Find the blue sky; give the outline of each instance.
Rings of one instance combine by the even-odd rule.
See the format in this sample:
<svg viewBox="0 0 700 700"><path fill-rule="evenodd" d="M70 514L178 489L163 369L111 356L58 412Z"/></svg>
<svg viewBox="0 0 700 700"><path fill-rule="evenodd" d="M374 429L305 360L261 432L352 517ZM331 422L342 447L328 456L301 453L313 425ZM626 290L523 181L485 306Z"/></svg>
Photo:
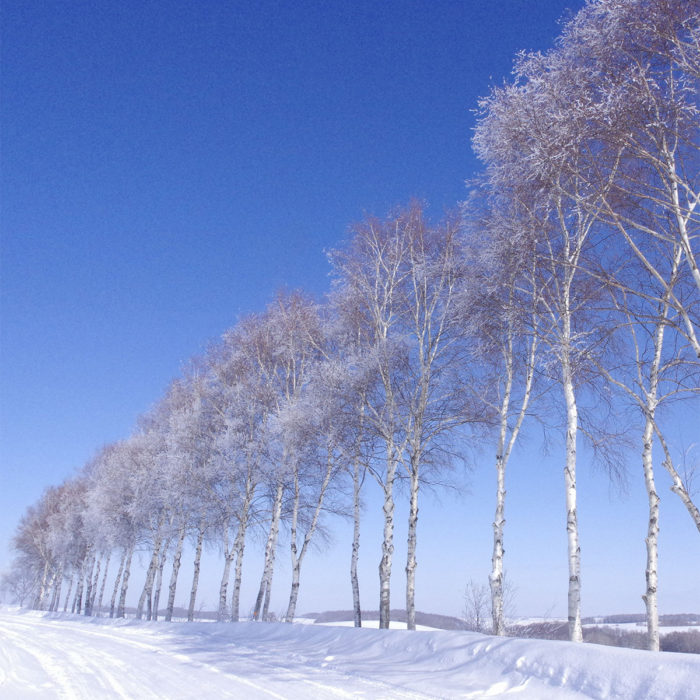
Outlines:
<svg viewBox="0 0 700 700"><path fill-rule="evenodd" d="M367 211L381 214L414 196L427 199L436 214L460 201L477 166L469 146L478 97L508 76L516 50L549 48L558 31L557 19L584 4L574 0L319 2L144 2L4 1L2 26L2 118L1 307L0 570L9 562L7 543L22 512L49 483L57 483L83 465L101 444L128 436L137 416L154 402L185 361L248 312L261 309L281 284L323 294L329 283L324 250L337 244L351 222ZM425 549L419 552L418 608L458 613L465 579L482 577L488 568L491 509L490 469L479 468L471 479L472 495L427 502L421 514ZM583 520L584 614L640 609L643 584L643 510L636 509L640 494L621 500L602 474L584 471L592 489L589 531ZM561 475L535 491L548 504L533 515L514 496L511 528L531 526L536 546L522 536L519 595L524 612L535 614L565 604L566 568ZM700 564L698 538L668 495L672 532L688 538L695 569L666 554L675 587L668 586L667 611L694 607ZM629 585L611 593L609 552L598 546L602 537L616 537L630 523L626 507L642 522L617 550L631 572ZM339 578L302 594L300 607L349 607L348 595L337 601L328 591L347 585ZM458 528L459 568L444 586L447 549L439 545L442 517ZM368 524L363 590L368 607L374 603L379 554ZM394 603L402 603L404 566L397 548ZM338 527L338 569L346 568L345 526ZM586 571L602 580L586 603ZM547 465L536 449L535 433L525 462ZM323 571L327 560L317 556L308 566ZM546 467L559 471L556 453ZM512 562L519 561L513 531ZM592 543L587 565L586 538Z"/></svg>

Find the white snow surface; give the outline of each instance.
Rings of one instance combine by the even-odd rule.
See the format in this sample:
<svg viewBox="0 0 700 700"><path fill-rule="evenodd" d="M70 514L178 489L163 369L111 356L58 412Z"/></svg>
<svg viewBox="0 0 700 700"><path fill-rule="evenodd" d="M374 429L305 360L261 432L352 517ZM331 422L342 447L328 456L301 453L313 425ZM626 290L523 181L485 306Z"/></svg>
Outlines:
<svg viewBox="0 0 700 700"><path fill-rule="evenodd" d="M92 618L0 609L0 697L9 700L29 698L110 698L147 699L226 698L298 700L312 698L517 698L521 700L545 700L549 698L692 699L700 697L700 655L661 653L561 642L491 637L469 632L381 630L301 624L221 623L153 623Z"/></svg>

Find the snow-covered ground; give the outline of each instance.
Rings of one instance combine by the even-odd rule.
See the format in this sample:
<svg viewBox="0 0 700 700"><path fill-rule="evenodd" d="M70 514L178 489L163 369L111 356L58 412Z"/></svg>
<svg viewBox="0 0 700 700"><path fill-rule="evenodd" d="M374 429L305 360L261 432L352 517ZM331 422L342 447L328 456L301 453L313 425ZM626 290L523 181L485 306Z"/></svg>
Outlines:
<svg viewBox="0 0 700 700"><path fill-rule="evenodd" d="M359 629L321 625L177 623L151 623L0 610L0 697L10 700L29 698L90 698L166 699L275 698L287 700L315 698L491 698L514 696L520 700L545 700L549 698L580 698L697 699L700 686L700 656L650 652L537 640L501 639L466 632Z"/></svg>

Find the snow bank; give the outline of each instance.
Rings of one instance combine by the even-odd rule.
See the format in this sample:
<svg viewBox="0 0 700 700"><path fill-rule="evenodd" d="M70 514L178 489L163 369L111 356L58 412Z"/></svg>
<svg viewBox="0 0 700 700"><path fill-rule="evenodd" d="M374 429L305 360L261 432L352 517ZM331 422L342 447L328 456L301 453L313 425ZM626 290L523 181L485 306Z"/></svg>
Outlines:
<svg viewBox="0 0 700 700"><path fill-rule="evenodd" d="M149 623L3 611L0 615L0 696L8 698L180 698L328 698L335 697L396 698L483 698L516 696L521 699L574 698L696 699L700 685L700 656L651 652L562 642L490 637L469 632L360 629L322 625L174 623Z"/></svg>

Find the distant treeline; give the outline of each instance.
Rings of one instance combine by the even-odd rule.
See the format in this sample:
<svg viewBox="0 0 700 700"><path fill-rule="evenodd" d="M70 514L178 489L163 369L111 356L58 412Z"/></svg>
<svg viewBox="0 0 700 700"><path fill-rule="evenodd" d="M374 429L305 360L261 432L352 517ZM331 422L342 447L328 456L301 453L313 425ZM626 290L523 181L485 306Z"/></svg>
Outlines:
<svg viewBox="0 0 700 700"><path fill-rule="evenodd" d="M583 619L583 625L602 624L617 624L634 623L642 625L647 623L645 614L617 614L603 617L589 617ZM681 613L679 614L667 614L659 616L659 625L662 627L668 627L700 625L700 614L690 613Z"/></svg>

